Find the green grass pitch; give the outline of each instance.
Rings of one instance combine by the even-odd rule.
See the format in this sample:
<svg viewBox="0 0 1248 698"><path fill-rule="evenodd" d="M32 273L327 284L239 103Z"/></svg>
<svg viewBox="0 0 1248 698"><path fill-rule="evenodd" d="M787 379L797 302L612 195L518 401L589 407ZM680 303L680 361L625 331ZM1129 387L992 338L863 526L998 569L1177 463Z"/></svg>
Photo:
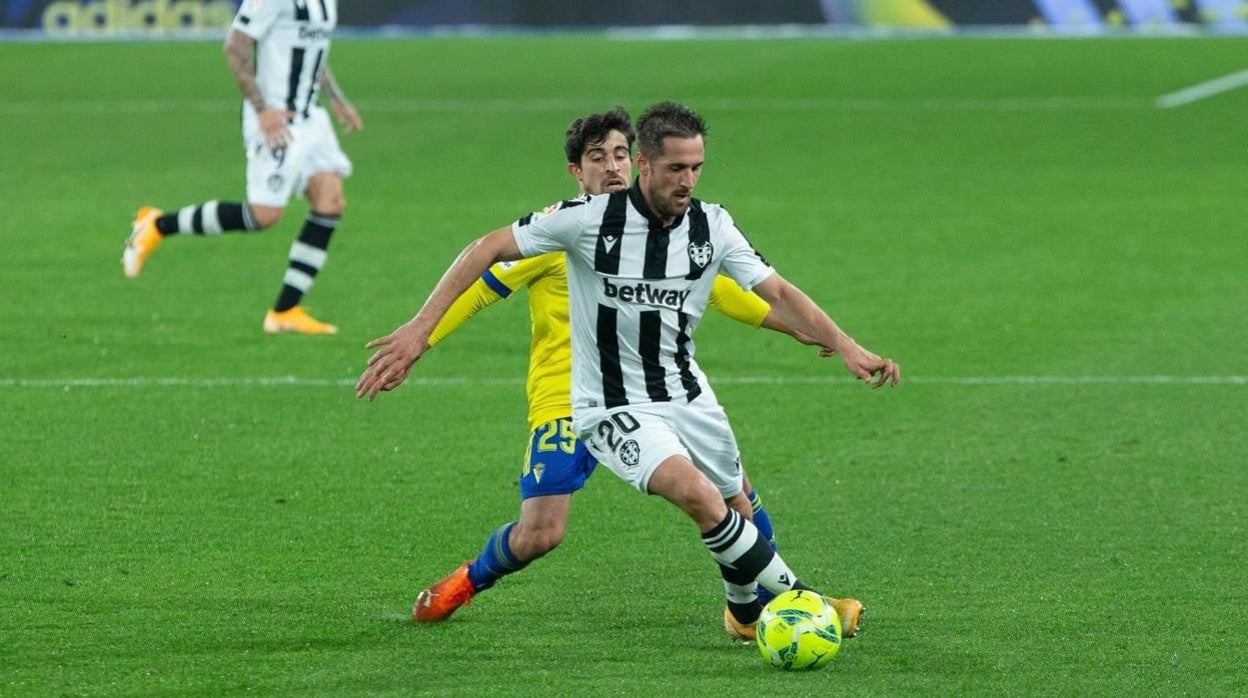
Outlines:
<svg viewBox="0 0 1248 698"><path fill-rule="evenodd" d="M634 42L556 38L337 42L332 64L366 120L366 131L342 139L358 170L347 182L348 209L309 304L344 330L335 338L264 337L259 330L305 208L296 202L276 230L243 238L169 240L137 281L123 280L118 260L133 210L243 196L236 89L215 43L0 45L0 292L0 695L227 694L713 695L1225 694L1246 693L1248 425L1248 299L1243 90L1163 111L1155 97L1244 68L1242 40ZM417 366L419 383L365 404L347 386L365 364L364 342L409 318L455 253L472 237L571 192L560 150L570 118L620 102L634 111L667 97L703 110L711 126L700 198L725 203L759 248L863 343L904 363L905 385L876 393L843 381L839 362L713 316L698 333L699 357L734 423L747 466L774 518L783 555L807 581L867 603L864 629L822 673L779 674L721 634L722 586L691 525L666 504L637 495L603 469L576 498L565 546L435 628L407 621L415 592L478 551L489 529L514 518L525 429L526 301L491 308Z"/></svg>

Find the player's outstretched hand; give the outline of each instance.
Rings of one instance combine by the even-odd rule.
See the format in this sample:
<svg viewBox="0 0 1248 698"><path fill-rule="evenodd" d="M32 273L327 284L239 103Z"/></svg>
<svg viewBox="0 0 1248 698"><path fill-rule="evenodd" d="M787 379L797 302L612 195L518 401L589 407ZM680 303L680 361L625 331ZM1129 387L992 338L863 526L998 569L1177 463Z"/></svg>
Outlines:
<svg viewBox="0 0 1248 698"><path fill-rule="evenodd" d="M843 348L838 352L847 369L859 379L876 388L882 387L886 384L893 386L897 385L901 378L901 366L890 359L880 357L851 341L849 347ZM826 356L831 354L825 354L821 351L822 355Z"/></svg>
<svg viewBox="0 0 1248 698"><path fill-rule="evenodd" d="M348 102L337 100L331 100L330 105L335 116L341 125L345 134L349 134L358 131L363 130L364 126L362 118L354 106Z"/></svg>
<svg viewBox="0 0 1248 698"><path fill-rule="evenodd" d="M371 402L380 392L392 390L400 385L407 377L411 367L429 347L428 335L415 327L410 322L401 326L388 335L372 340L366 344L366 348L377 350L369 360L368 365L356 384L357 397L367 397Z"/></svg>

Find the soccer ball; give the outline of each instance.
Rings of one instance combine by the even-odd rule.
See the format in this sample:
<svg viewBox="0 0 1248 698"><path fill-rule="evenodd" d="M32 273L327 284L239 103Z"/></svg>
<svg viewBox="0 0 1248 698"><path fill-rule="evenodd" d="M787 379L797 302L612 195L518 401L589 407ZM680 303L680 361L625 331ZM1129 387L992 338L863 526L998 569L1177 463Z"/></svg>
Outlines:
<svg viewBox="0 0 1248 698"><path fill-rule="evenodd" d="M841 630L838 614L828 601L815 592L807 590L793 590L778 595L762 611L756 626L756 641L765 660L777 668L788 670L813 670L823 667L835 657L841 645Z"/></svg>

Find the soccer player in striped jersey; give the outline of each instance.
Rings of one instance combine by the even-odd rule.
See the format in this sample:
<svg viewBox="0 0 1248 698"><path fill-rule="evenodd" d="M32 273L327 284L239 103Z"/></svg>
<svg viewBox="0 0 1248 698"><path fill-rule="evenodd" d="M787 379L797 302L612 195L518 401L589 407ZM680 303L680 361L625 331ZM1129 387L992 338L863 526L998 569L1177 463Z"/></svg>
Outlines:
<svg viewBox="0 0 1248 698"><path fill-rule="evenodd" d="M573 350L572 396L573 430L595 458L639 491L666 498L692 519L723 577L729 614L745 636L758 616L757 586L761 585L773 593L808 588L750 522L726 502L740 496L743 485L738 451L727 418L695 360L692 337L708 303L715 275L723 270L743 288L753 290L771 305L771 312L793 330L835 353L852 374L875 388L900 381L900 366L861 347L802 291L776 273L748 241L724 208L691 197L705 163L704 121L684 106L664 101L649 108L638 121L638 178L628 190L588 198L586 202L496 230L470 244L447 270L418 314L388 335L367 343L376 350L356 386L357 395L372 398L403 383L413 364L429 348L429 338L451 304L494 263L566 251Z"/></svg>
<svg viewBox="0 0 1248 698"><path fill-rule="evenodd" d="M532 331L529 374L526 383L531 433L520 479L521 510L519 520L502 526L489 535L481 553L417 596L412 618L418 622L441 622L478 593L492 587L499 578L518 571L558 546L564 538L572 494L582 488L597 464L571 429L571 343L569 327L567 274L564 254L557 252L493 266L455 301L429 340L434 347L478 312L524 288L528 289ZM628 113L620 106L611 111L578 118L566 130L564 147L568 172L578 183L578 198L549 207L545 212L525 216L528 220L564 206L584 203L581 197L626 190L632 177L632 147L635 135ZM732 279L716 276L708 305L743 324L788 333L787 328L769 313L769 306L756 295L740 289ZM754 521L765 539L776 546L771 521L759 497L744 477L743 496L733 503L741 513Z"/></svg>
<svg viewBox="0 0 1248 698"><path fill-rule="evenodd" d="M350 175L353 165L341 149L327 113L316 100L323 91L346 134L362 129L364 123L335 80L329 64L330 39L337 22L337 0L245 0L239 9L223 48L243 97L242 131L247 161L245 202L208 201L167 212L146 205L138 210L123 251L123 273L129 278L137 277L152 252L171 234L212 235L235 231L260 231L278 223L292 194L308 198L309 211L299 235L290 248L288 264L277 300L262 320L265 333L335 334L338 328L313 318L300 302L326 260L329 243L345 207L342 179Z"/></svg>

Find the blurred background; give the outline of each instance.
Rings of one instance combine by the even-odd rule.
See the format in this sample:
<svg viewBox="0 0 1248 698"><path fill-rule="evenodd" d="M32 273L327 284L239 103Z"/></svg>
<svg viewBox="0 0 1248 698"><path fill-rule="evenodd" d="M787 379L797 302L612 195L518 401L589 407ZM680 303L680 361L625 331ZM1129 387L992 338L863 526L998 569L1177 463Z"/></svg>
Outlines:
<svg viewBox="0 0 1248 698"><path fill-rule="evenodd" d="M680 0L672 2L583 3L570 0L375 0L340 4L340 26L371 30L425 32L451 27L540 30L597 27L783 25L806 31L895 28L936 30L965 29L1049 29L1064 32L1094 33L1120 28L1166 31L1201 30L1217 32L1243 32L1248 25L1248 4L1241 0L779 0L763 3L746 0ZM227 27L238 3L230 0L3 0L0 4L0 26L7 30L33 30L62 35L167 34L215 30Z"/></svg>

